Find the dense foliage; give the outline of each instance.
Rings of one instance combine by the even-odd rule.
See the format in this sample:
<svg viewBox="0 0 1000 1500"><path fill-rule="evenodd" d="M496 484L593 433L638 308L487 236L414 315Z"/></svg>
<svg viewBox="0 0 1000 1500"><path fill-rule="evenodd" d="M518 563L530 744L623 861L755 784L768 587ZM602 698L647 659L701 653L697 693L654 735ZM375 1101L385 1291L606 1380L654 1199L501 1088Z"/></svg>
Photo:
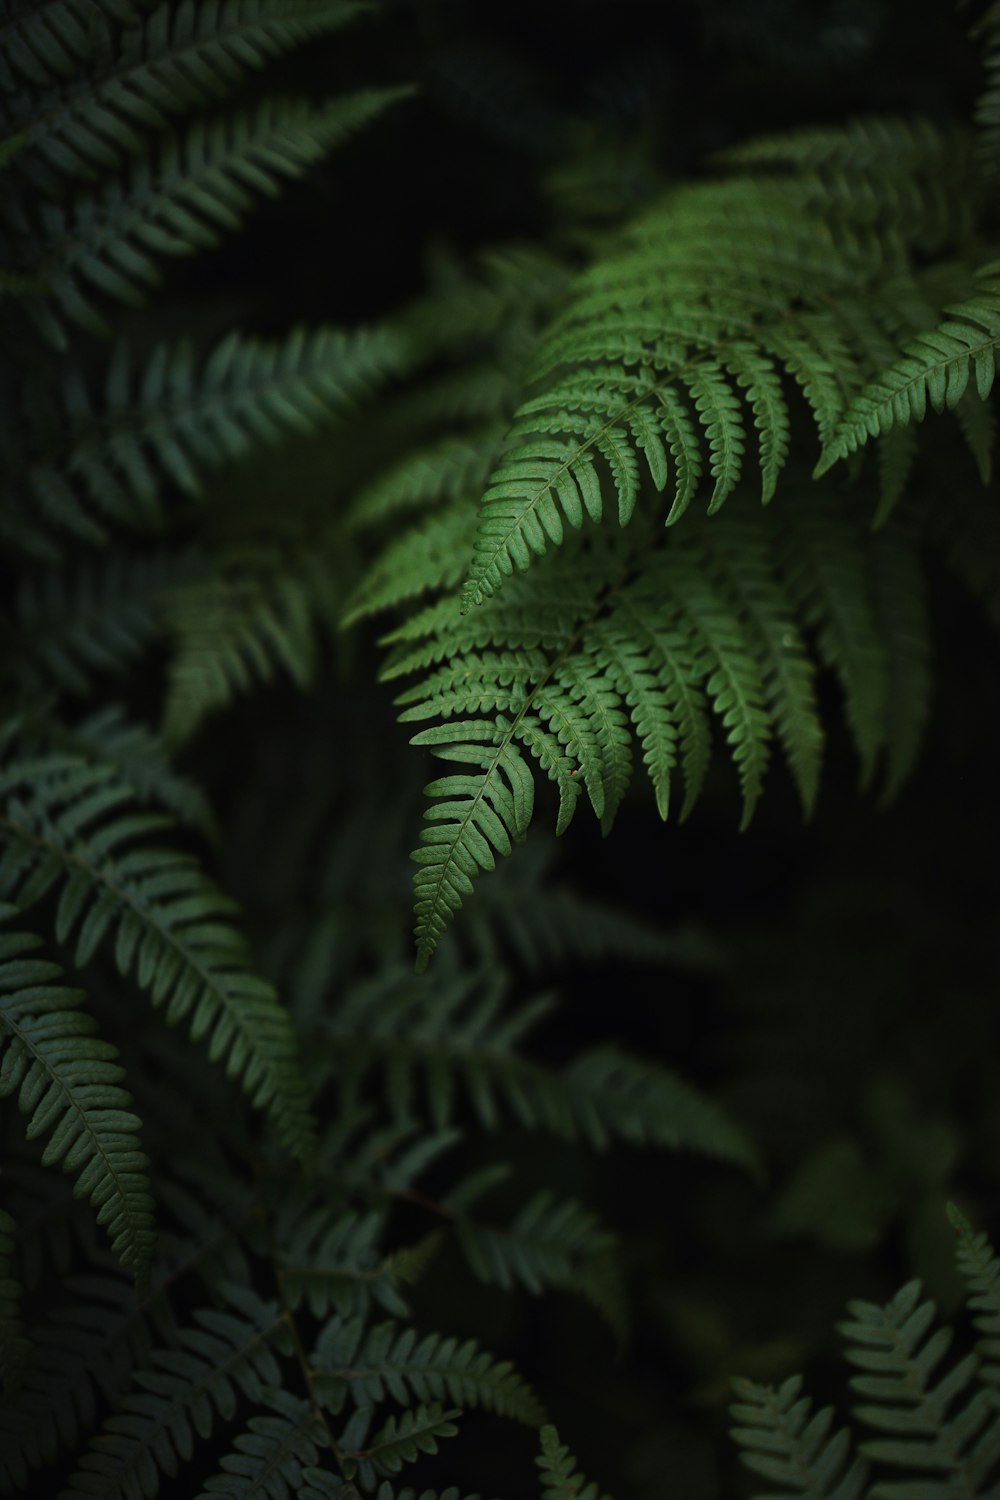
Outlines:
<svg viewBox="0 0 1000 1500"><path fill-rule="evenodd" d="M0 0L0 546L0 1140L0 1494L149 1500L152 1495L333 1498L541 1493L546 1500L614 1494L706 1500L751 1494L745 1472L813 1500L935 1500L1000 1494L1000 1267L984 1234L996 1209L994 754L1000 529L992 476L1000 315L1000 5L920 16L891 3L620 5L470 7L448 0ZM847 1399L831 1332L849 1298ZM955 1358L934 1318L970 1304Z"/></svg>

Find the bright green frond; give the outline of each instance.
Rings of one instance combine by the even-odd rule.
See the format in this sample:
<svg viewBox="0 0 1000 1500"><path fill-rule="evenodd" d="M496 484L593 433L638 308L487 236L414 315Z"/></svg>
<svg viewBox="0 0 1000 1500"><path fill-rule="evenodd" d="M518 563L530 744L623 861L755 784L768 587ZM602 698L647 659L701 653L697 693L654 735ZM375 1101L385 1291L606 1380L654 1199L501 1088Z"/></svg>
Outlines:
<svg viewBox="0 0 1000 1500"><path fill-rule="evenodd" d="M44 1165L57 1165L76 1176L75 1193L88 1198L109 1238L115 1255L143 1282L147 1274L154 1244L153 1219L147 1160L140 1147L138 1118L131 1110L132 1098L121 1085L125 1076L113 1044L98 1038L96 1022L82 1009L83 993L58 984L62 971L53 963L26 956L40 945L40 939L10 932L0 934L0 1097L13 1097L27 1120L28 1137L45 1137Z"/></svg>

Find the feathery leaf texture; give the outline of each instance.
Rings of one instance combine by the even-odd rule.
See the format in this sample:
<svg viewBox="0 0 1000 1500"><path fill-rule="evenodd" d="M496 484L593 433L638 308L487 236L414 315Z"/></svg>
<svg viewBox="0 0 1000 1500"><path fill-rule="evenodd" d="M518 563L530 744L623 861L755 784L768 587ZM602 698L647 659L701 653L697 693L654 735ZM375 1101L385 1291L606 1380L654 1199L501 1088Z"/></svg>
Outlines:
<svg viewBox="0 0 1000 1500"><path fill-rule="evenodd" d="M30 955L41 943L41 938L0 930L0 1097L14 1096L21 1112L28 1115L28 1137L47 1136L43 1164L60 1166L76 1176L74 1192L89 1199L107 1233L115 1255L143 1281L147 1274L154 1246L153 1217L147 1162L139 1141L139 1120L131 1110L131 1097L121 1086L125 1075L114 1046L98 1037L96 1023L82 1007L83 994L57 983L63 973L57 965ZM9 920L14 913L8 906L0 913Z"/></svg>
<svg viewBox="0 0 1000 1500"><path fill-rule="evenodd" d="M286 1147L307 1155L312 1147L312 1126L291 1023L272 988L252 972L244 943L226 919L233 907L187 855L145 843L145 835L169 826L169 820L128 809L135 796L111 768L56 753L10 763L0 773L0 838L6 850L0 881L0 894L27 907L58 886L57 939L64 942L75 932L75 960L82 966L103 942L113 943L115 965L122 974L132 974L172 1024L187 1018L194 1039L207 1038L210 1058L223 1062L228 1076L238 1080L254 1104L268 1110Z"/></svg>
<svg viewBox="0 0 1000 1500"><path fill-rule="evenodd" d="M976 295L945 309L945 319L932 329L914 336L890 366L871 378L851 401L818 462L815 474L822 475L839 460L858 450L871 438L925 418L928 403L934 411L955 410L971 391L984 403L990 395L995 378L1000 335L1000 269L995 262L980 271Z"/></svg>
<svg viewBox="0 0 1000 1500"><path fill-rule="evenodd" d="M535 1427L544 1420L544 1411L535 1395L508 1361L497 1361L473 1341L431 1334L421 1337L413 1327L402 1328L390 1321L366 1329L361 1319L333 1319L324 1328L317 1343L313 1365L313 1389L332 1412L340 1412L348 1397L358 1406L375 1405L389 1396L403 1404L412 1399L424 1402L446 1399L461 1407L479 1407Z"/></svg>
<svg viewBox="0 0 1000 1500"><path fill-rule="evenodd" d="M537 348L528 375L545 390L522 403L482 502L474 555L462 596L465 609L478 604L572 530L602 519L609 494L615 496L620 525L629 524L644 486L669 493L667 523L677 522L707 476L712 484L707 509L713 514L735 489L747 464L746 408L752 418L763 501L770 500L789 453L790 416L781 376L799 383L827 445L871 367L867 330L907 315L914 332L926 314L910 252L942 234L941 162L950 158L953 183L967 179L964 148L922 122L899 122L861 132L867 148L866 176L884 195L874 206L862 190L847 195L812 164L782 176L778 153L764 175L681 189L630 230L623 247L577 278L566 307ZM853 325L854 304L862 287L869 293L861 334ZM954 225L968 221L956 198ZM795 136L787 150L794 163Z"/></svg>
<svg viewBox="0 0 1000 1500"><path fill-rule="evenodd" d="M104 539L104 519L131 526L154 526L162 517L162 492L174 487L193 497L201 493L203 472L238 460L293 433L308 433L348 412L360 395L369 391L394 368L403 353L399 337L385 330L299 330L277 344L228 334L203 361L185 341L157 346L140 370L125 343L118 343L108 365L99 399L81 371L70 369L54 391L34 385L26 393L29 442L14 468L17 501L29 514L37 508L49 522L90 540Z"/></svg>
<svg viewBox="0 0 1000 1500"><path fill-rule="evenodd" d="M698 799L711 762L713 726L717 724L740 780L746 826L762 791L774 740L778 740L808 813L817 793L823 737L815 685L817 664L837 674L866 781L884 764L887 795L896 790L916 757L929 708L929 624L915 531L895 516L872 546L868 519L856 506L818 491L804 503L778 502L764 513L744 495L713 520L695 519L656 546L608 542L599 555L571 542L474 611L460 617L449 595L412 616L386 638L392 648L384 675L425 674L398 697L403 722L441 719L411 740L462 769L426 787L431 801L415 878L418 967L422 970L480 872L524 840L534 807L534 760L558 789L557 832L564 831L584 796L607 831L630 782L635 737L662 816L666 816L676 780L683 781L682 819Z"/></svg>
<svg viewBox="0 0 1000 1500"><path fill-rule="evenodd" d="M81 1458L79 1466L63 1493L70 1500L90 1500L97 1494L108 1500L128 1500L155 1495L161 1473L175 1478L181 1462L191 1457L196 1437L208 1438L218 1417L229 1422L237 1410L238 1392L255 1403L265 1399L265 1393L282 1384L276 1352L288 1352L290 1341L287 1325L276 1305L262 1302L247 1289L232 1287L227 1290L225 1307L196 1311L191 1325L181 1330L176 1346L154 1351L147 1367L135 1375L134 1389L106 1421Z"/></svg>
<svg viewBox="0 0 1000 1500"><path fill-rule="evenodd" d="M23 132L27 140L18 158L18 169L31 182L49 190L63 178L89 179L142 151L150 135L166 131L176 115L227 96L245 73L303 42L349 22L368 7L354 0L184 0L178 5L159 3L140 16L133 7L104 0L98 5L62 0L35 17L12 22L0 44L0 130L5 135Z"/></svg>
<svg viewBox="0 0 1000 1500"><path fill-rule="evenodd" d="M843 1428L831 1434L835 1414L830 1406L813 1414L811 1399L801 1396L802 1377L792 1377L776 1390L742 1379L734 1380L733 1387L739 1399L729 1410L735 1424L730 1433L746 1466L769 1481L783 1486L780 1495L807 1497L811 1500L868 1500L868 1464L863 1458L852 1456L850 1433ZM779 1500L773 1492L767 1500Z"/></svg>
<svg viewBox="0 0 1000 1500"><path fill-rule="evenodd" d="M601 1495L597 1485L575 1470L576 1461L566 1445L560 1442L557 1429L551 1425L542 1426L540 1434L541 1452L534 1460L540 1472L541 1489L541 1500L609 1500Z"/></svg>
<svg viewBox="0 0 1000 1500"><path fill-rule="evenodd" d="M234 1452L221 1459L222 1473L209 1478L197 1500L209 1500L218 1495L234 1496L246 1500L299 1500L310 1473L312 1484L325 1482L318 1479L317 1461L330 1445L330 1437L321 1416L310 1403L281 1390L263 1391L260 1399L267 1412L250 1418L245 1432L235 1439ZM326 1493L335 1493L333 1475L325 1475L329 1482Z"/></svg>
<svg viewBox="0 0 1000 1500"><path fill-rule="evenodd" d="M524 1128L545 1128L569 1140L583 1139L600 1151L616 1138L636 1145L695 1150L748 1165L754 1160L750 1143L712 1102L668 1070L608 1046L584 1052L558 1072L547 1068L516 1051L524 1035L552 1009L545 999L509 1011L500 982L480 983L475 976L441 974L432 992L405 974L391 971L347 994L327 1026L335 1048L336 1070L357 1089L372 1066L384 1068L387 1102L402 1122L414 1117L418 1082L424 1080L430 1118L435 1129L443 1129L454 1121L456 1083L460 1080L481 1123L490 1130L499 1124L501 1102Z"/></svg>
<svg viewBox="0 0 1000 1500"><path fill-rule="evenodd" d="M63 317L100 333L109 329L94 297L140 306L161 281L160 259L193 254L218 243L224 234L238 229L258 197L276 197L283 182L301 175L328 152L408 93L407 89L371 89L335 98L320 106L296 99L267 98L253 108L227 117L196 120L182 138L170 133L157 142L154 154L134 160L125 179L111 175L104 186L66 204L8 197L4 206L0 250L4 263L30 277L33 288L56 305L33 309L42 329L59 348L68 342L60 321Z"/></svg>
<svg viewBox="0 0 1000 1500"><path fill-rule="evenodd" d="M418 1459L421 1453L433 1454L438 1451L438 1439L453 1436L458 1430L453 1419L461 1413L456 1409L445 1409L437 1401L404 1410L399 1416L393 1415L372 1435L368 1435L372 1414L372 1407L360 1407L345 1428L339 1439L341 1469L348 1480L356 1480L364 1489L374 1489L378 1478L398 1473L405 1465Z"/></svg>

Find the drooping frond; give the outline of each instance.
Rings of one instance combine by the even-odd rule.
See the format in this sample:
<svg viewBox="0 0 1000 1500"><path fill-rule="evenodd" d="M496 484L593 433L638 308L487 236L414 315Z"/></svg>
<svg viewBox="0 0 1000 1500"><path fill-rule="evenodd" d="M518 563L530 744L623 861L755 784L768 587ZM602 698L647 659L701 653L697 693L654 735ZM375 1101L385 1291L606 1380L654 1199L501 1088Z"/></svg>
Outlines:
<svg viewBox="0 0 1000 1500"><path fill-rule="evenodd" d="M20 1382L22 1368L30 1355L31 1346L26 1336L21 1314L22 1289L18 1279L15 1244L16 1234L16 1223L8 1212L0 1209L0 1393L6 1405L16 1393Z"/></svg>
<svg viewBox="0 0 1000 1500"><path fill-rule="evenodd" d="M542 390L521 405L482 503L474 556L463 594L465 608L482 603L516 568L521 570L588 518L599 522L613 497L621 526L630 522L643 487L668 492L667 522L677 521L707 477L709 513L716 511L735 488L748 463L747 416L752 419L763 500L771 498L788 455L790 414L782 377L798 382L826 443L871 367L867 328L921 326L927 312L910 252L942 236L941 161L950 155L953 180L966 177L964 148L929 127L900 128L865 135L873 181L899 189L873 202L862 193L846 194L814 167L679 190L631 231L623 247L577 279L566 308L537 348L528 375ZM854 313L861 287L869 289L859 336ZM902 161L896 159L900 134L910 148ZM956 203L953 230L968 217Z"/></svg>
<svg viewBox="0 0 1000 1500"><path fill-rule="evenodd" d="M927 717L929 628L915 532L895 517L871 546L866 515L849 500L818 491L762 511L746 496L732 501L722 517L694 518L655 547L644 536L592 548L572 541L463 617L449 595L412 616L386 638L393 648L384 675L423 674L398 697L404 722L439 720L411 741L462 768L425 788L432 800L415 876L418 965L422 968L479 874L524 839L534 808L535 763L558 788L557 832L564 830L585 798L607 831L629 783L638 749L663 817L682 782L681 817L696 803L711 763L713 731L723 740L743 791L745 827L762 790L774 740L779 743L808 812L816 796L822 741L815 682L817 664L838 674L865 778L882 762L892 792L912 763Z"/></svg>
<svg viewBox="0 0 1000 1500"><path fill-rule="evenodd" d="M315 1349L313 1387L330 1411L338 1413L349 1397L358 1406L382 1402L387 1394L398 1402L446 1400L462 1407L478 1407L536 1427L545 1419L541 1404L509 1361L497 1361L472 1341L431 1334L420 1336L415 1329L387 1322L366 1329L361 1319L333 1319L324 1327Z"/></svg>
<svg viewBox="0 0 1000 1500"><path fill-rule="evenodd" d="M768 1481L782 1486L780 1496L800 1496L807 1500L867 1500L868 1465L864 1459L852 1454L850 1433L845 1427L833 1432L834 1410L829 1406L813 1414L811 1399L802 1396L802 1378L794 1376L777 1389L741 1379L732 1382L739 1401L729 1409L735 1425L730 1431L744 1465ZM769 1490L765 1500L778 1500L778 1493Z"/></svg>
<svg viewBox="0 0 1000 1500"><path fill-rule="evenodd" d="M26 392L29 439L21 455L13 500L29 513L37 507L49 522L93 540L104 537L103 519L146 528L162 517L162 491L174 487L191 496L200 494L203 474L295 433L308 433L349 411L358 396L382 380L400 356L399 338L385 330L295 332L279 344L229 335L202 361L186 342L159 345L140 369L125 344L118 344L97 397L81 371L67 371L54 391L38 386Z"/></svg>
<svg viewBox="0 0 1000 1500"><path fill-rule="evenodd" d="M148 1178L148 1163L139 1141L139 1121L131 1110L132 1098L121 1085L125 1075L114 1046L98 1037L96 1023L82 1008L83 994L57 983L63 973L54 963L28 956L42 941L32 936L0 932L0 1097L14 1097L22 1113L28 1116L27 1135L47 1138L42 1162L76 1174L75 1193L90 1200L118 1258L143 1282L147 1274L154 1243L152 1203ZM0 912L8 921L13 914L9 907Z"/></svg>
<svg viewBox="0 0 1000 1500"><path fill-rule="evenodd" d="M58 0L34 20L10 22L0 46L6 72L0 128L4 135L23 132L27 140L17 166L31 181L49 186L60 177L89 178L141 150L150 134L165 131L174 115L227 96L245 73L301 43L347 23L367 8L360 0L217 0L205 5L187 0L177 6L163 2L136 14L134 7L102 1L100 7Z"/></svg>
<svg viewBox="0 0 1000 1500"><path fill-rule="evenodd" d="M892 364L869 380L847 407L815 470L818 476L870 440L899 426L924 420L929 403L933 411L956 410L971 391L984 403L994 387L1000 332L1000 265L992 264L980 270L976 295L945 309L945 319L929 331L915 335Z"/></svg>
<svg viewBox="0 0 1000 1500"><path fill-rule="evenodd" d="M886 1435L864 1441L860 1449L869 1459L903 1471L906 1477L881 1481L876 1490L880 1500L900 1500L919 1493L923 1500L939 1500L956 1493L980 1495L1000 1456L1000 1419L987 1389L975 1385L977 1357L970 1353L945 1373L939 1369L951 1342L951 1330L942 1327L931 1333L935 1310L933 1302L921 1300L921 1283L913 1280L883 1307L861 1302L849 1303L850 1321L840 1326L848 1342L846 1358L863 1373L852 1377L852 1388L868 1401L856 1409L857 1419Z"/></svg>
<svg viewBox="0 0 1000 1500"><path fill-rule="evenodd" d="M360 985L341 1002L326 1028L334 1045L335 1071L357 1089L372 1068L383 1068L388 1104L402 1121L412 1117L422 1083L432 1124L440 1130L453 1122L458 1083L486 1129L497 1127L503 1106L523 1127L548 1129L568 1140L584 1139L598 1151L616 1140L671 1149L691 1149L746 1164L753 1160L749 1142L711 1101L663 1067L642 1061L610 1046L584 1052L557 1072L520 1054L521 1038L552 1008L543 1000L509 1011L501 983L479 983L474 976L440 974L432 992L409 976L389 971L372 983Z"/></svg>
<svg viewBox="0 0 1000 1500"><path fill-rule="evenodd" d="M405 94L405 90L364 90L315 106L304 100L267 98L253 109L227 117L196 120L184 136L164 134L153 155L140 157L130 166L128 178L111 177L105 186L66 204L7 199L0 250L5 262L29 275L35 289L55 306L38 306L36 314L46 334L61 347L67 343L60 321L63 317L103 333L108 329L94 298L140 305L161 280L161 259L197 253L238 228L259 197L276 197L284 182L296 177Z"/></svg>
<svg viewBox="0 0 1000 1500"><path fill-rule="evenodd" d="M160 1473L175 1478L181 1462L191 1456L195 1435L206 1438L219 1418L230 1421L236 1410L238 1393L258 1403L270 1389L281 1386L281 1373L274 1351L287 1352L290 1343L287 1325L276 1305L263 1302L246 1289L228 1287L224 1307L200 1310L178 1336L177 1346L154 1351L148 1366L136 1374L133 1390L103 1424L62 1493L70 1500L91 1500L96 1493L108 1500L132 1500L132 1496L155 1494Z"/></svg>
<svg viewBox="0 0 1000 1500"><path fill-rule="evenodd" d="M227 919L233 907L187 855L145 842L146 835L170 825L168 820L129 809L134 796L110 767L90 764L77 757L53 754L12 762L0 774L0 838L6 851L0 878L0 894L28 906L53 889L60 890L55 933L61 942L75 934L75 962L84 965L102 943L111 944L119 972L132 975L172 1023L187 1019L194 1038L206 1038L211 1059L222 1062L229 1077L238 1079L253 1103L270 1111L284 1144L301 1155L310 1150L312 1130L291 1022L270 985L254 973L243 941Z"/></svg>
<svg viewBox="0 0 1000 1500"><path fill-rule="evenodd" d="M540 1478L542 1486L541 1500L608 1500L601 1496L597 1484L587 1480L582 1474L575 1472L576 1461L568 1448L560 1442L558 1431L554 1426L547 1425L541 1428L540 1437L541 1451L535 1462L540 1471Z"/></svg>

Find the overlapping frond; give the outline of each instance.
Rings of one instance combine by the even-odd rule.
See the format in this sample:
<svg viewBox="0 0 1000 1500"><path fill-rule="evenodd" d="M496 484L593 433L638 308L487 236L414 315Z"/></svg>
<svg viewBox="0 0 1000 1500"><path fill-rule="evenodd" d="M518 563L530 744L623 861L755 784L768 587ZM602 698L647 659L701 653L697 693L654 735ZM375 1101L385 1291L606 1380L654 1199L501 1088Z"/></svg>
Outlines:
<svg viewBox="0 0 1000 1500"><path fill-rule="evenodd" d="M446 1409L439 1403L434 1402L407 1409L398 1415L391 1415L378 1430L369 1434L373 1410L369 1407L359 1408L339 1437L340 1467L346 1479L356 1481L365 1489L374 1489L378 1478L395 1474L424 1454L436 1454L439 1440L455 1435L457 1428L453 1419L461 1414L457 1409Z"/></svg>
<svg viewBox="0 0 1000 1500"><path fill-rule="evenodd" d="M106 521L147 528L161 519L164 490L199 495L204 474L295 433L307 433L347 413L358 398L387 376L400 356L400 339L386 330L299 330L277 344L229 334L202 360L186 342L159 345L140 367L124 342L118 345L97 390L79 369L66 371L54 388L33 385L26 393L27 441L17 460L13 501L27 512L38 509L49 523L89 539L103 539Z"/></svg>
<svg viewBox="0 0 1000 1500"><path fill-rule="evenodd" d="M425 788L431 799L416 878L418 964L421 968L470 890L475 877L525 838L534 805L536 767L557 786L557 833L567 827L583 797L607 830L629 785L638 749L664 817L680 781L682 818L696 803L711 764L713 736L721 739L739 777L746 825L760 796L776 739L809 811L817 792L823 736L816 694L817 665L840 677L848 720L866 779L884 765L887 794L895 791L916 757L929 707L929 628L915 532L897 517L871 543L868 518L855 504L818 491L762 511L745 496L713 520L693 519L658 546L567 543L525 577L513 579L481 608L459 616L452 596L428 606L391 633L387 677L419 672L423 678L399 696L403 721L439 720L411 741L462 767Z"/></svg>
<svg viewBox="0 0 1000 1500"><path fill-rule="evenodd" d="M730 1431L744 1465L767 1480L782 1486L781 1495L806 1497L810 1500L868 1500L868 1462L852 1453L850 1432L845 1427L832 1432L835 1411L830 1406L813 1413L811 1399L802 1396L802 1377L792 1377L776 1389L740 1379L733 1382L738 1401L729 1409L735 1425ZM767 1500L777 1500L777 1493L769 1491Z"/></svg>
<svg viewBox="0 0 1000 1500"><path fill-rule="evenodd" d="M97 7L72 0L56 0L33 18L18 18L7 24L0 46L5 72L0 128L5 135L23 131L27 139L17 166L34 183L49 187L61 177L89 178L142 150L149 135L166 130L173 116L227 96L245 73L301 43L347 23L367 8L360 0L222 0L134 7L103 0Z"/></svg>
<svg viewBox="0 0 1000 1500"><path fill-rule="evenodd" d="M221 1472L207 1480L197 1500L209 1500L215 1496L259 1497L264 1500L296 1500L309 1493L333 1496L340 1487L331 1472L316 1468L317 1462L330 1446L331 1437L321 1416L309 1402L278 1389L263 1391L260 1400L265 1412L250 1418L245 1432L235 1439L233 1452L221 1459Z"/></svg>
<svg viewBox="0 0 1000 1500"><path fill-rule="evenodd" d="M196 1437L208 1437L218 1419L231 1420L237 1408L238 1393L257 1403L282 1382L275 1351L286 1352L290 1344L287 1325L276 1305L263 1302L246 1289L228 1288L224 1306L197 1311L190 1325L180 1331L176 1346L154 1351L147 1367L136 1374L133 1391L124 1398L116 1412L105 1420L63 1492L68 1500L90 1500L96 1492L109 1500L129 1500L138 1495L152 1496L159 1487L159 1474L176 1477L181 1463L191 1455Z"/></svg>
<svg viewBox="0 0 1000 1500"><path fill-rule="evenodd" d="M930 330L914 335L891 365L870 379L849 404L817 464L816 475L826 472L835 462L856 451L871 438L925 418L928 405L936 412L957 409L970 391L985 403L994 385L1000 334L1000 267L994 263L980 270L976 295L945 309L945 319Z"/></svg>
<svg viewBox="0 0 1000 1500"><path fill-rule="evenodd" d="M441 974L432 992L404 974L389 972L374 982L359 986L340 1003L326 1030L334 1043L337 1074L359 1089L371 1068L383 1069L387 1101L400 1120L412 1118L422 1084L433 1127L444 1130L454 1120L458 1083L484 1127L496 1128L503 1108L525 1127L547 1129L568 1140L584 1139L598 1151L614 1140L673 1149L691 1149L746 1164L753 1159L750 1144L710 1100L668 1070L609 1046L584 1052L560 1070L550 1069L520 1053L520 1041L552 1008L544 998L513 1010L504 1005L504 985L478 982L475 976Z"/></svg>
<svg viewBox="0 0 1000 1500"><path fill-rule="evenodd" d="M317 1343L314 1360L313 1388L333 1413L340 1412L349 1397L357 1406L382 1402L387 1394L398 1402L446 1400L459 1406L481 1408L536 1427L544 1420L544 1412L537 1398L509 1361L497 1361L474 1341L431 1334L422 1336L413 1328L387 1322L366 1329L361 1319L334 1319L326 1325Z"/></svg>
<svg viewBox="0 0 1000 1500"><path fill-rule="evenodd" d="M102 299L134 305L143 303L160 282L162 259L195 254L238 228L258 199L276 196L285 181L292 180L405 94L406 90L362 90L316 106L304 100L267 98L254 108L227 117L196 120L184 135L166 134L156 142L154 152L134 160L126 177L112 176L98 190L64 203L6 197L0 247L4 262L30 276L34 290L50 302L32 309L45 333L60 347L68 343L60 321L65 318L102 333L109 327L99 308Z"/></svg>
<svg viewBox="0 0 1000 1500"><path fill-rule="evenodd" d="M46 1139L42 1162L76 1174L75 1193L88 1198L108 1235L114 1253L142 1282L147 1274L154 1243L152 1202L148 1177L148 1162L141 1148L138 1119L131 1109L132 1099L122 1086L125 1074L113 1045L97 1036L97 1022L82 1008L83 994L58 983L63 972L52 962L30 956L42 940L10 931L0 933L0 1097L13 1097L27 1118L27 1135ZM13 911L8 907L0 912L9 922Z"/></svg>
<svg viewBox="0 0 1000 1500"><path fill-rule="evenodd" d="M790 415L785 382L799 384L826 445L870 370L873 328L922 328L929 308L911 255L969 220L957 201L950 222L941 186L967 177L964 147L926 125L860 131L875 192L847 191L835 172L829 182L812 158L818 153L791 139L784 157L800 170L782 173L778 147L761 157L771 172L678 191L631 230L623 248L583 273L530 363L529 376L542 389L519 407L503 454L483 498L474 555L463 593L464 607L482 603L504 580L589 520L600 521L612 499L622 526L630 522L643 487L668 493L667 522L676 522L707 479L709 514L721 507L748 466L748 417L757 440L756 468L765 502L772 496L789 452ZM856 303L862 287L867 294L859 325ZM940 170L950 154L951 179ZM909 150L898 160L899 138Z"/></svg>
<svg viewBox="0 0 1000 1500"><path fill-rule="evenodd" d="M147 842L148 835L169 825L168 820L132 809L133 793L110 768L56 753L9 763L0 774L0 836L5 850L0 893L26 906L58 888L56 935L61 942L75 935L75 962L84 965L102 943L110 945L120 973L131 974L172 1024L186 1019L195 1039L207 1038L210 1057L223 1063L257 1106L268 1109L286 1146L301 1154L310 1150L312 1128L290 1020L270 985L254 973L244 943L228 919L233 906L204 875L190 856Z"/></svg>

